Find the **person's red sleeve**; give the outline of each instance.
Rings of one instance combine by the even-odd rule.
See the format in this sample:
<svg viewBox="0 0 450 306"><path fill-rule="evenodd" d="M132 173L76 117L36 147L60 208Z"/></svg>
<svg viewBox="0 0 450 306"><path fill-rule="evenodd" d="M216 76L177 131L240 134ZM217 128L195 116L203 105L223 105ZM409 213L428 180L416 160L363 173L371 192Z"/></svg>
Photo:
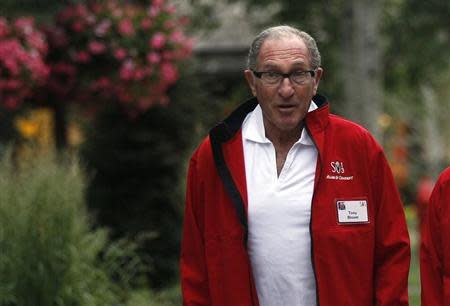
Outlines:
<svg viewBox="0 0 450 306"><path fill-rule="evenodd" d="M450 167L439 178L433 190L429 203L427 216L422 234L420 254L421 290L421 300L423 306L437 306L450 305L450 213Z"/></svg>
<svg viewBox="0 0 450 306"><path fill-rule="evenodd" d="M376 214L376 232L374 266L374 279L375 301L374 305L381 306L408 306L408 279L411 255L409 237L404 210L397 187L394 181L392 173L385 157L378 144L371 151L375 153L371 165L371 170L374 177L373 186L376 195L375 198L377 203Z"/></svg>
<svg viewBox="0 0 450 306"><path fill-rule="evenodd" d="M181 257L180 262L181 282L183 301L183 306L202 306L211 304L209 293L208 278L206 269L204 237L202 232L201 209L202 205L201 192L202 184L200 180L197 176L197 164L194 158L190 162L188 173L187 182L186 201L183 230L183 236L181 246Z"/></svg>

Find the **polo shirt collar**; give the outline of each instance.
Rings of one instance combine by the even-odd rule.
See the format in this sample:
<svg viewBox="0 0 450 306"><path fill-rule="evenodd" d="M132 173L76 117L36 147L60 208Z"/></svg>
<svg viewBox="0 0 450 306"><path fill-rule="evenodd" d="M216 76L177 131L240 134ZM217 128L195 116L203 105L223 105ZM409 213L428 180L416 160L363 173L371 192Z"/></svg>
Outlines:
<svg viewBox="0 0 450 306"><path fill-rule="evenodd" d="M254 110L246 117L244 121L242 133L242 137L247 140L259 143L272 143L265 135L265 131L264 127L262 110L259 103ZM303 127L300 139L295 143L300 143L304 145L315 145L306 130ZM318 108L316 104L312 101L311 102L308 112L314 111Z"/></svg>

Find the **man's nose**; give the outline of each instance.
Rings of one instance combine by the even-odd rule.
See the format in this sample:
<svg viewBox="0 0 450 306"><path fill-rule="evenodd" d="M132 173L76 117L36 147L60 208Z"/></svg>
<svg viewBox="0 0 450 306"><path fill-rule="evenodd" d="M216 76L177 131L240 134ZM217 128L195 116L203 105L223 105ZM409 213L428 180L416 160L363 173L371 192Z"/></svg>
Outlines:
<svg viewBox="0 0 450 306"><path fill-rule="evenodd" d="M286 99L287 98L291 97L294 93L294 88L289 78L288 77L284 77L281 81L278 91L281 96Z"/></svg>

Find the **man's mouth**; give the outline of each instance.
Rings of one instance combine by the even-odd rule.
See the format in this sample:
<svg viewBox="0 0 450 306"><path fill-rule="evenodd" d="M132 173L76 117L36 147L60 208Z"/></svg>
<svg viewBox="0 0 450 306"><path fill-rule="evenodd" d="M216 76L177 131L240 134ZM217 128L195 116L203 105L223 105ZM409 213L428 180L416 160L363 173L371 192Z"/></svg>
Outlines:
<svg viewBox="0 0 450 306"><path fill-rule="evenodd" d="M294 110L296 106L292 104L281 104L277 106L278 109L283 112L286 112Z"/></svg>

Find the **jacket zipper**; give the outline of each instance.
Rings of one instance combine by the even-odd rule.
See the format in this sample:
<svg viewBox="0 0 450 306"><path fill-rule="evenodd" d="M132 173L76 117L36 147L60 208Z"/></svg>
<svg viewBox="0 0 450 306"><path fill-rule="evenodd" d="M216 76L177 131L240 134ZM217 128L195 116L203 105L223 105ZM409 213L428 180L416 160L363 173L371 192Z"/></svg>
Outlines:
<svg viewBox="0 0 450 306"><path fill-rule="evenodd" d="M320 305L319 298L319 289L316 270L314 256L314 246L312 229L313 211L313 205L316 193L316 191L319 185L321 177L322 170L323 164L322 166L321 154L316 142L305 122L305 126L304 126L306 130L310 136L317 150L318 154L319 170L317 183L314 187L313 194L311 202L311 207L310 222L309 226L311 243L311 257L312 267L314 275L316 286L316 305L318 306Z"/></svg>

